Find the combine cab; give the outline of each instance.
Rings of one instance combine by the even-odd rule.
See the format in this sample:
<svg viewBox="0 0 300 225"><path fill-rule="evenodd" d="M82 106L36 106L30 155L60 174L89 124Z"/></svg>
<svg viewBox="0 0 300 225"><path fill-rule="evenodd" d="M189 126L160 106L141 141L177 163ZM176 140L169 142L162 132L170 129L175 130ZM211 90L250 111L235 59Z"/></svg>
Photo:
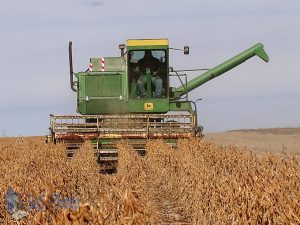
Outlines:
<svg viewBox="0 0 300 225"><path fill-rule="evenodd" d="M148 140L155 139L162 139L172 146L176 146L177 139L202 136L202 127L198 125L196 104L187 98L189 92L210 80L224 73L256 55L267 62L269 58L263 49L263 44L257 44L220 65L208 70L201 75L187 82L186 75L173 70L169 65L169 43L167 39L140 39L136 40L128 40L126 45L120 45L121 57L107 57L91 58L89 68L83 72L74 73L72 59L72 42L69 43L70 77L71 89L77 93L77 112L81 115L50 115L50 134L46 139L52 143L63 142L67 145L67 155L72 156L75 150L79 148L85 140L90 140L94 146L99 162L112 162L117 160L117 151L116 144L120 139L125 139L142 155L146 154L145 145ZM170 76L176 76L182 85L176 88L170 86ZM186 55L190 52L187 45L183 50ZM74 82L74 74L78 81Z"/></svg>

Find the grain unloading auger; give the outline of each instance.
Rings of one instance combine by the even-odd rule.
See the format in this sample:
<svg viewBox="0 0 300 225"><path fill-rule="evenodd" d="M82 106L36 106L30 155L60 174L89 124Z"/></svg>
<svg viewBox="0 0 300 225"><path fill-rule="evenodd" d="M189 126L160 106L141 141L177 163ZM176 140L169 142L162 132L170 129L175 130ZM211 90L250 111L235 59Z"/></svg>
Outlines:
<svg viewBox="0 0 300 225"><path fill-rule="evenodd" d="M173 70L169 65L169 43L167 39L136 39L127 41L127 45L119 45L121 57L90 58L89 68L83 72L73 73L72 52L72 42L69 43L70 77L71 89L77 93L77 112L82 115L50 115L50 135L46 138L53 143L62 141L67 145L67 154L72 155L74 150L78 149L85 140L90 140L100 161L113 161L117 159L117 152L116 143L122 139L127 139L132 146L141 154L145 154L145 145L148 139L161 139L175 147L178 139L198 136L202 137L202 128L198 125L196 104L187 97L189 92L216 77L239 65L256 54L267 63L269 59L263 48L263 44L257 44L216 67L209 69L201 75L187 82L186 75ZM182 85L176 88L170 86L170 76L177 76ZM184 53L188 54L190 48L184 47ZM74 74L78 81L73 82Z"/></svg>

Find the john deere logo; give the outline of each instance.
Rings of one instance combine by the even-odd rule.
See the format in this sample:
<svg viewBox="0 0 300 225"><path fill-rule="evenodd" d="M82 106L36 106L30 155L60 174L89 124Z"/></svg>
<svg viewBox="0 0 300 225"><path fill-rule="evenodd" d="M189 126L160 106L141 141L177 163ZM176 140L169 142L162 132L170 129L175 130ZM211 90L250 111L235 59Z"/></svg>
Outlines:
<svg viewBox="0 0 300 225"><path fill-rule="evenodd" d="M144 110L153 110L153 103L144 103Z"/></svg>

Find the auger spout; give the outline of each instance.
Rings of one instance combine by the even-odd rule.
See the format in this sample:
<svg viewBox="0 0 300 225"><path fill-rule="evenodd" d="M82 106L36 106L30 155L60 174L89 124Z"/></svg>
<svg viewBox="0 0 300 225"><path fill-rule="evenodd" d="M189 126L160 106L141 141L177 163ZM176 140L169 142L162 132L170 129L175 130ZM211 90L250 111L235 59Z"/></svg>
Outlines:
<svg viewBox="0 0 300 225"><path fill-rule="evenodd" d="M239 65L250 58L256 55L266 62L268 62L269 58L267 54L264 50L263 48L263 44L259 43L244 51L228 60L221 64L209 70L197 77L186 83L188 84L184 85L183 85L175 89L174 96L176 98L178 98L198 87L211 80L214 78L219 76Z"/></svg>

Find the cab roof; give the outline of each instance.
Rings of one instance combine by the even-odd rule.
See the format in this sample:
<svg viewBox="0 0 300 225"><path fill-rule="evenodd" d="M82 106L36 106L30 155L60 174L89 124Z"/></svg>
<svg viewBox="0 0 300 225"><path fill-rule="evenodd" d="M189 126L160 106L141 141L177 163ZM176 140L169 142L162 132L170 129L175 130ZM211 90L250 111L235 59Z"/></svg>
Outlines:
<svg viewBox="0 0 300 225"><path fill-rule="evenodd" d="M143 46L168 46L169 44L169 43L168 39L128 39L127 41L127 45L128 47Z"/></svg>

